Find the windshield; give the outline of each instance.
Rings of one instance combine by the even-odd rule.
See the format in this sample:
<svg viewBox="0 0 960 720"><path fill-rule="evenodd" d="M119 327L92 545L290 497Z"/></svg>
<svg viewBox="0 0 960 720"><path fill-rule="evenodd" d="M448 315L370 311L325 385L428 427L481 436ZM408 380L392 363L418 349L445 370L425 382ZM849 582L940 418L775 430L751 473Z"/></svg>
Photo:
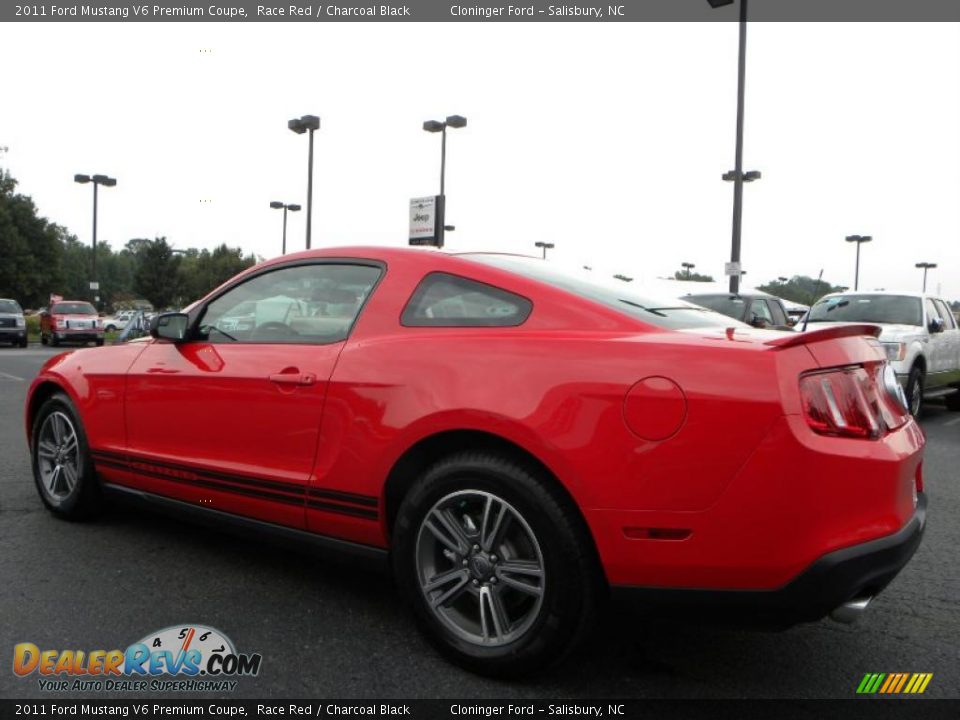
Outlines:
<svg viewBox="0 0 960 720"><path fill-rule="evenodd" d="M519 256L476 254L465 254L468 259L515 273L567 291L586 299L600 303L646 323L670 329L686 329L704 327L726 327L732 324L730 318L678 299L649 296L635 290L624 281L614 279L606 280L590 271L578 271L554 266L549 261Z"/></svg>
<svg viewBox="0 0 960 720"><path fill-rule="evenodd" d="M67 314L90 315L95 315L98 313L91 304L84 302L61 302L53 305L50 310L50 314Z"/></svg>
<svg viewBox="0 0 960 720"><path fill-rule="evenodd" d="M19 305L13 300L0 300L0 313L9 314L22 314L22 311Z"/></svg>
<svg viewBox="0 0 960 720"><path fill-rule="evenodd" d="M892 295L879 295L838 295L824 298L812 307L809 314L809 323L824 322L856 322L913 325L922 326L922 311L920 299L916 297Z"/></svg>

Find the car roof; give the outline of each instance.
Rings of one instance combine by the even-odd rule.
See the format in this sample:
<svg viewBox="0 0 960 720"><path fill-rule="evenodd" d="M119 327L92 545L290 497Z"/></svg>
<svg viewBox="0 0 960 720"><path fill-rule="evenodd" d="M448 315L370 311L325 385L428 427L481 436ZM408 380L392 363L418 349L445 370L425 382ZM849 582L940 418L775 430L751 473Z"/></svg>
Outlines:
<svg viewBox="0 0 960 720"><path fill-rule="evenodd" d="M902 296L920 298L943 299L939 296L934 294L914 291L899 291L877 290L873 291L865 290L863 291L856 290L852 291L844 291L829 293L819 299L836 296Z"/></svg>

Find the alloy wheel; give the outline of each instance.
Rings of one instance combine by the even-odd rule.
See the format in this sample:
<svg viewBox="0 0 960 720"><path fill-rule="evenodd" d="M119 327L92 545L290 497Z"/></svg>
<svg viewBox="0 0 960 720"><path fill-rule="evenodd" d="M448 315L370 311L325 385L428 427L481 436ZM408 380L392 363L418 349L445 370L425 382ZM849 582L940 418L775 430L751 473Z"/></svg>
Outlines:
<svg viewBox="0 0 960 720"><path fill-rule="evenodd" d="M493 493L476 490L466 490L449 494L437 502L421 520L416 546L417 579L430 611L446 627L463 640L486 647L499 647L517 640L533 626L540 614L545 590L546 573L540 545L531 527L516 508Z"/></svg>
<svg viewBox="0 0 960 720"><path fill-rule="evenodd" d="M81 463L79 444L77 432L69 417L57 409L45 418L40 428L37 439L37 463L41 486L51 503L58 504L70 497L77 485Z"/></svg>

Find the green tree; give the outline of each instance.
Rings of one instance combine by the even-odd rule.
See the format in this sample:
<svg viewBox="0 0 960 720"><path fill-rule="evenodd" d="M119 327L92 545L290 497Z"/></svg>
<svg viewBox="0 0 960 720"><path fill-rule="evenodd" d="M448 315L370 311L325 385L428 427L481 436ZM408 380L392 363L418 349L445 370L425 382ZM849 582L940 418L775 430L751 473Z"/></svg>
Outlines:
<svg viewBox="0 0 960 720"><path fill-rule="evenodd" d="M713 276L684 270L679 270L675 272L674 277L676 280L680 280L700 282L714 282Z"/></svg>
<svg viewBox="0 0 960 720"><path fill-rule="evenodd" d="M758 289L786 300L806 305L810 305L825 294L837 292L847 289L843 286L835 286L824 280L820 280L806 276L799 275L793 277L786 281L778 279L758 287Z"/></svg>
<svg viewBox="0 0 960 720"><path fill-rule="evenodd" d="M157 310L173 306L178 295L179 268L181 260L174 252L164 236L152 240L140 241L135 252L134 288L137 294L149 301Z"/></svg>
<svg viewBox="0 0 960 720"><path fill-rule="evenodd" d="M62 281L62 242L70 237L64 229L39 216L31 198L16 192L17 182L6 169L0 167L0 296L16 298L25 307L38 307L46 304L50 293L59 291Z"/></svg>

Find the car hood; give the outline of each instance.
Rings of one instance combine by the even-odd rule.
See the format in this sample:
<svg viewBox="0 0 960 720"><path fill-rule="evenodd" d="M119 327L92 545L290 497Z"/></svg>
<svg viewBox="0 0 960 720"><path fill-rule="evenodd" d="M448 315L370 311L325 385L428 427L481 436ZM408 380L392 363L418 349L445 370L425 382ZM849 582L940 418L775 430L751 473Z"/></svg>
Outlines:
<svg viewBox="0 0 960 720"><path fill-rule="evenodd" d="M20 313L8 313L0 312L0 317L5 319L10 318L23 318L23 315Z"/></svg>

